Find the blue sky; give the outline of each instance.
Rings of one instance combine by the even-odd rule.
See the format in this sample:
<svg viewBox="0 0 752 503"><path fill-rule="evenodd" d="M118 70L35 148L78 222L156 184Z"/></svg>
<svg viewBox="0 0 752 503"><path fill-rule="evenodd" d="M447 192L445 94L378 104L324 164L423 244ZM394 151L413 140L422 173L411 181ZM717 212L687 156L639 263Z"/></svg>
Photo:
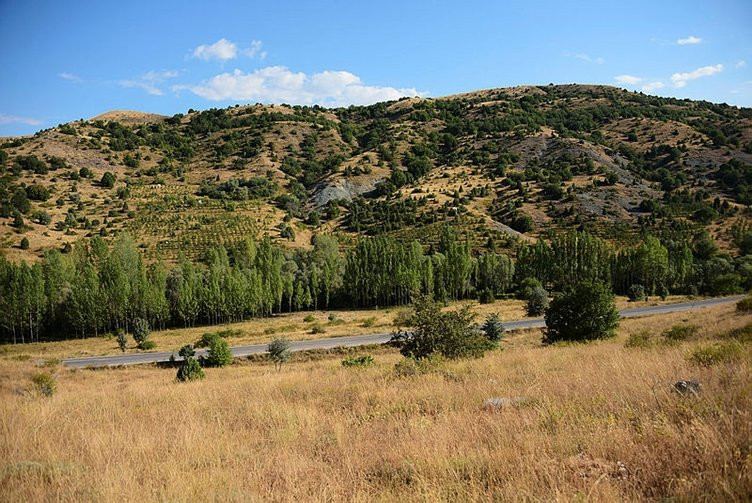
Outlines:
<svg viewBox="0 0 752 503"><path fill-rule="evenodd" d="M526 84L573 83L609 84L665 96L708 100L744 106L752 106L752 1L661 1L589 2L539 1L535 2L345 1L203 2L181 1L68 1L0 0L0 93L0 135L27 134L68 121L95 116L111 109L130 109L166 114L244 103L287 103L335 105L364 104L407 95L440 96L479 89Z"/></svg>

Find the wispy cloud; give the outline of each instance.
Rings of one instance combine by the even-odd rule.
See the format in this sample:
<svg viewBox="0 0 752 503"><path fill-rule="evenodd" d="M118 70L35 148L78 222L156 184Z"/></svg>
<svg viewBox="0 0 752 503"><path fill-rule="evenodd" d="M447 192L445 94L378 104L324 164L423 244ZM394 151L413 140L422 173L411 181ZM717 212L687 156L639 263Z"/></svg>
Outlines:
<svg viewBox="0 0 752 503"><path fill-rule="evenodd" d="M15 124L22 124L36 126L42 124L43 122L42 120L28 117L17 116L13 115L9 115L0 113L0 125Z"/></svg>
<svg viewBox="0 0 752 503"><path fill-rule="evenodd" d="M266 59L267 53L263 48L263 43L259 40L253 40L248 48L240 49L239 45L225 38L223 38L212 44L201 44L192 51L192 57L206 61L215 60L225 62L236 58L241 54L251 58L257 58L261 60Z"/></svg>
<svg viewBox="0 0 752 503"><path fill-rule="evenodd" d="M238 69L230 73L219 74L198 85L187 87L195 94L212 101L236 100L313 105L317 104L328 106L362 105L409 96L423 96L427 94L412 88L397 88L386 86L371 86L363 84L359 77L347 71L325 71L310 75L300 72L294 72L283 66L270 66L250 72L244 72ZM186 89L187 86L173 86L175 90Z"/></svg>
<svg viewBox="0 0 752 503"><path fill-rule="evenodd" d="M243 51L245 55L251 58L257 58L261 60L265 59L267 55L267 52L263 50L263 43L259 40L254 40L248 48Z"/></svg>
<svg viewBox="0 0 752 503"><path fill-rule="evenodd" d="M77 75L72 73L64 72L59 74L59 77L65 80L71 81L72 82L79 83L83 82L83 79Z"/></svg>
<svg viewBox="0 0 752 503"><path fill-rule="evenodd" d="M179 71L169 70L163 71L149 71L136 79L122 80L118 82L122 87L131 88L139 88L151 95L157 96L161 96L165 94L158 86L168 80L175 78L179 75Z"/></svg>
<svg viewBox="0 0 752 503"><path fill-rule="evenodd" d="M653 81L655 82L651 82L647 83L641 87L641 91L649 93L655 91L664 87L666 87L664 83L660 81Z"/></svg>
<svg viewBox="0 0 752 503"><path fill-rule="evenodd" d="M675 73L671 75L671 80L675 88L681 88L685 87L688 81L697 79L703 77L710 76L723 71L724 67L721 63L716 65L708 66L698 68L690 72L682 73Z"/></svg>
<svg viewBox="0 0 752 503"><path fill-rule="evenodd" d="M615 81L622 84L636 85L643 80L642 78L630 75L619 75L613 78Z"/></svg>
<svg viewBox="0 0 752 503"><path fill-rule="evenodd" d="M693 36L689 36L687 37L678 39L676 42L679 45L687 45L698 44L702 42L702 38L697 37Z"/></svg>
<svg viewBox="0 0 752 503"><path fill-rule="evenodd" d="M735 68L738 69L744 68L748 65L747 64L745 60L740 60L735 64Z"/></svg>
<svg viewBox="0 0 752 503"><path fill-rule="evenodd" d="M222 38L215 43L208 45L204 44L197 47L193 50L193 57L207 61L214 59L222 61L226 61L237 57L238 49L236 44L224 38Z"/></svg>
<svg viewBox="0 0 752 503"><path fill-rule="evenodd" d="M593 57L588 54L584 53L573 53L569 51L564 51L563 54L566 57L570 57L578 59L589 63L598 64L605 64L605 59L601 57Z"/></svg>

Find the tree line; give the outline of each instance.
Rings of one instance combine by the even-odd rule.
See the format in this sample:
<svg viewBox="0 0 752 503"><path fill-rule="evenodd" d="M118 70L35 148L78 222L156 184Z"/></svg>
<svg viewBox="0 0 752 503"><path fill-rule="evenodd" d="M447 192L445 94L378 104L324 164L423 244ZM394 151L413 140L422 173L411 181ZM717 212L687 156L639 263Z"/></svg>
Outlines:
<svg viewBox="0 0 752 503"><path fill-rule="evenodd" d="M731 294L752 287L752 257L722 255L708 234L690 239L662 239L647 235L638 246L619 249L587 232L572 232L518 247L516 261L506 254L489 251L475 254L467 240L447 225L434 246L426 247L417 241L405 242L384 236L361 238L346 249L333 235L314 235L310 249L290 251L277 246L267 237L260 240L249 238L231 245L212 248L201 262L192 262L182 256L170 269L161 260L147 264L131 236L121 233L110 245L98 237L78 242L69 254L49 249L36 264L12 263L0 256L0 341L18 343L50 339L94 336L118 330L130 331L137 320L146 320L151 328L232 322L284 312L328 308L363 308L407 304L415 293L426 294L441 302L473 298L489 301L529 287L531 279L550 291L562 291L582 282L605 284L617 294L627 294L634 285L640 285L648 295L683 293Z"/></svg>

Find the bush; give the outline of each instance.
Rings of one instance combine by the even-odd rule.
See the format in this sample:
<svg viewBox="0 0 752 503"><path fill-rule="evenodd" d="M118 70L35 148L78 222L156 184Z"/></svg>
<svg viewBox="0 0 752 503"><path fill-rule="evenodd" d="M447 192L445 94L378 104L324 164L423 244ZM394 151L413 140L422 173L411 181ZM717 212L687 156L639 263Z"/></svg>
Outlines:
<svg viewBox="0 0 752 503"><path fill-rule="evenodd" d="M468 305L457 311L442 312L439 305L429 297L422 295L417 295L413 304L414 311L413 318L414 331L410 332L399 332L393 335L392 342L400 347L401 354L416 359L423 359L435 354L451 359L482 356L486 350L490 349L495 345L472 325L473 316Z"/></svg>
<svg viewBox="0 0 752 503"><path fill-rule="evenodd" d="M521 300L527 300L530 296L535 288L542 288L542 283L536 278L532 277L528 277L523 279L518 286L517 293L517 298Z"/></svg>
<svg viewBox="0 0 752 503"><path fill-rule="evenodd" d="M363 355L347 358L342 360L341 364L345 367L366 367L374 364L374 358L370 355Z"/></svg>
<svg viewBox="0 0 752 503"><path fill-rule="evenodd" d="M177 372L176 379L181 382L200 380L205 378L205 374L198 360L192 356L187 356L182 363Z"/></svg>
<svg viewBox="0 0 752 503"><path fill-rule="evenodd" d="M541 316L549 306L548 292L539 285L531 290L527 298L526 311L528 316Z"/></svg>
<svg viewBox="0 0 752 503"><path fill-rule="evenodd" d="M364 328L368 328L373 326L375 322L375 317L370 317L362 320L361 326Z"/></svg>
<svg viewBox="0 0 752 503"><path fill-rule="evenodd" d="M54 376L47 372L35 373L32 379L33 390L44 396L51 396L57 391L57 382Z"/></svg>
<svg viewBox="0 0 752 503"><path fill-rule="evenodd" d="M316 324L312 325L310 333L313 334L322 334L326 332L326 331L322 325L318 323L314 323Z"/></svg>
<svg viewBox="0 0 752 503"><path fill-rule="evenodd" d="M207 355L205 361L208 366L217 367L223 367L229 365L232 361L233 357L228 343L222 338L218 336L214 336L210 341Z"/></svg>
<svg viewBox="0 0 752 503"><path fill-rule="evenodd" d="M124 353L127 348L127 340L125 332L121 329L116 330L116 337L118 344L119 349Z"/></svg>
<svg viewBox="0 0 752 503"><path fill-rule="evenodd" d="M707 367L719 363L736 361L740 359L744 352L742 345L737 340L730 340L698 348L690 355L690 360L694 363Z"/></svg>
<svg viewBox="0 0 752 503"><path fill-rule="evenodd" d="M645 289L643 285L639 284L634 284L629 287L628 292L628 297L630 302L635 302L645 300L646 296Z"/></svg>
<svg viewBox="0 0 752 503"><path fill-rule="evenodd" d="M736 311L746 313L752 312L752 297L748 297L741 300L736 303Z"/></svg>
<svg viewBox="0 0 752 503"><path fill-rule="evenodd" d="M195 352L194 347L190 344L186 345L184 345L178 352L179 356L183 357L184 359L186 358L195 356Z"/></svg>
<svg viewBox="0 0 752 503"><path fill-rule="evenodd" d="M285 338L276 338L267 346L267 351L276 369L280 371L282 364L290 360L291 354L290 348L291 344L289 340Z"/></svg>
<svg viewBox="0 0 752 503"><path fill-rule="evenodd" d="M227 330L229 331L223 331L207 333L202 334L201 338L195 343L195 347L200 348L209 347L214 339L220 339L226 337L231 334L235 332Z"/></svg>
<svg viewBox="0 0 752 503"><path fill-rule="evenodd" d="M480 291L478 298L480 304L487 304L495 302L495 296L493 290L489 288L485 288Z"/></svg>
<svg viewBox="0 0 752 503"><path fill-rule="evenodd" d="M304 317L303 321L307 323L314 322L315 320L315 316L311 314L309 314Z"/></svg>
<svg viewBox="0 0 752 503"><path fill-rule="evenodd" d="M484 323L481 327L487 339L497 344L502 338L505 331L505 328L498 314L491 314L486 319Z"/></svg>
<svg viewBox="0 0 752 503"><path fill-rule="evenodd" d="M20 249L24 250L28 250L30 246L29 240L27 237L23 237L20 243Z"/></svg>
<svg viewBox="0 0 752 503"><path fill-rule="evenodd" d="M445 359L440 355L434 354L434 355L418 360L409 357L405 357L396 364L395 363L394 372L397 377L411 377L436 371L445 363Z"/></svg>
<svg viewBox="0 0 752 503"><path fill-rule="evenodd" d="M545 315L547 327L544 341L548 343L560 341L587 341L613 337L619 322L619 315L615 305L613 293L603 284L585 282L577 285L569 292L555 296Z"/></svg>
<svg viewBox="0 0 752 503"><path fill-rule="evenodd" d="M142 318L136 318L133 322L132 331L132 335L139 349L149 349L144 347L147 342L148 337L150 333L149 326L148 322Z"/></svg>
<svg viewBox="0 0 752 503"><path fill-rule="evenodd" d="M412 326L412 313L408 310L400 310L395 317L392 324L394 326L399 328Z"/></svg>
<svg viewBox="0 0 752 503"><path fill-rule="evenodd" d="M634 333L630 334L625 344L625 347L630 348L649 348L653 346L654 342L653 337L651 333L647 331L640 331L642 332Z"/></svg>
<svg viewBox="0 0 752 503"><path fill-rule="evenodd" d="M116 180L116 178L114 174L108 171L104 173L100 181L100 184L104 187L109 188L113 188Z"/></svg>
<svg viewBox="0 0 752 503"><path fill-rule="evenodd" d="M139 345L139 349L144 350L150 350L155 349L156 345L157 344L153 341L151 340L147 340L145 341Z"/></svg>
<svg viewBox="0 0 752 503"><path fill-rule="evenodd" d="M699 330L699 326L688 324L684 325L680 324L665 330L661 335L668 341L674 342L686 340L696 335Z"/></svg>

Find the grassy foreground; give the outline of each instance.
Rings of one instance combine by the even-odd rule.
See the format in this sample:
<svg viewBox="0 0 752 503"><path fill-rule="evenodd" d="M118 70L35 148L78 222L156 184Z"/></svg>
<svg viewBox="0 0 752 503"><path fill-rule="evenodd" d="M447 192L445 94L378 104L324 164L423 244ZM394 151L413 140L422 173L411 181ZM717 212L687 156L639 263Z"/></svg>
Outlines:
<svg viewBox="0 0 752 503"><path fill-rule="evenodd" d="M292 363L277 373L270 364L239 362L226 369L207 369L207 380L185 384L174 383L174 370L146 367L79 372L52 366L59 379L58 393L49 398L25 391L36 364L7 355L0 359L0 497L7 501L94 501L412 500L634 500L673 497L681 501L711 500L746 501L752 493L752 356L748 342L728 360L703 367L690 356L734 328L752 323L752 316L736 314L732 305L623 321L617 339L585 345L540 346L540 331L509 334L502 348L479 360L446 363L425 374L403 378L393 372L400 355L388 349L372 352L377 364L365 369L342 368L338 358ZM668 344L660 342L662 330L680 323L694 323L701 329L691 340ZM699 398L682 397L670 389L675 380L697 378L703 385ZM499 411L484 411L481 404L488 397L524 397L518 404ZM649 347L624 347L629 335L648 332L659 342Z"/></svg>

